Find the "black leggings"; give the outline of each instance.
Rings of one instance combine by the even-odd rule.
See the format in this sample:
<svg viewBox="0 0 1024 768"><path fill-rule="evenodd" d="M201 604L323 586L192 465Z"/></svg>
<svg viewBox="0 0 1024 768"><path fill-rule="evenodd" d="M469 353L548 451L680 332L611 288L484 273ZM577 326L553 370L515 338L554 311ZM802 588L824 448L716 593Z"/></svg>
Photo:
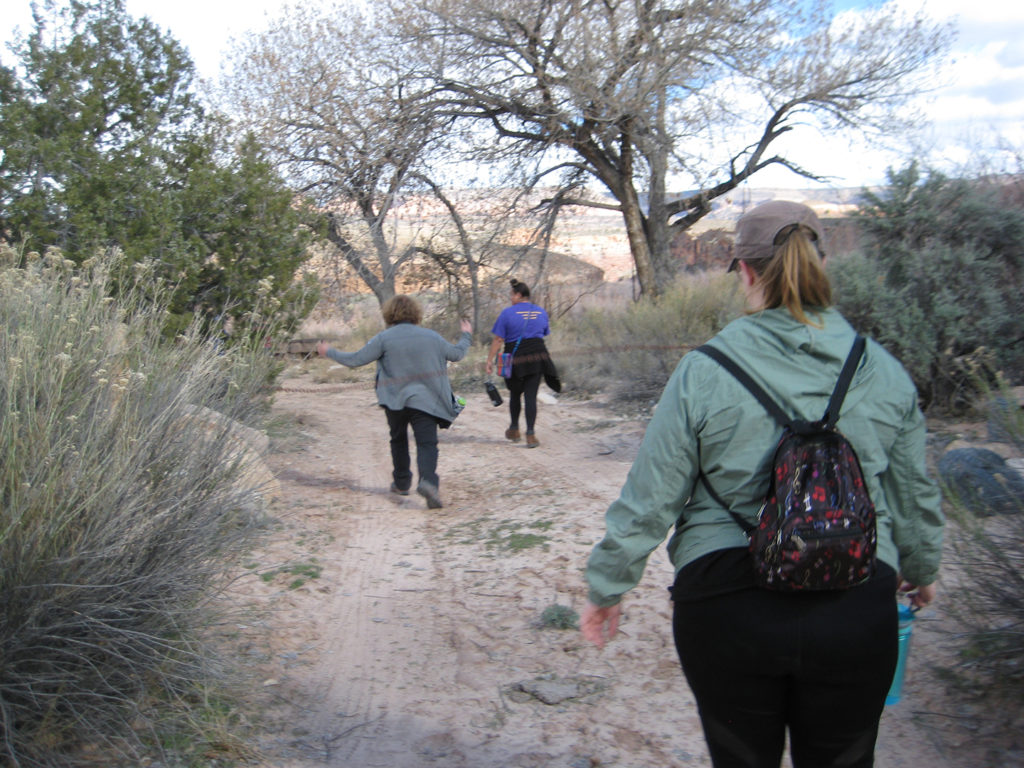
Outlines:
<svg viewBox="0 0 1024 768"><path fill-rule="evenodd" d="M799 594L750 589L675 605L673 623L675 641L683 670L696 699L714 768L779 768L787 726L790 734L790 750L794 768L869 768L872 764L878 724L897 661L896 577L890 568L866 585L843 591Z"/></svg>
<svg viewBox="0 0 1024 768"><path fill-rule="evenodd" d="M542 377L541 372L521 377L505 379L510 393L509 402L511 428L518 429L521 407L521 396L525 403L526 433L533 434L537 412L537 396Z"/></svg>

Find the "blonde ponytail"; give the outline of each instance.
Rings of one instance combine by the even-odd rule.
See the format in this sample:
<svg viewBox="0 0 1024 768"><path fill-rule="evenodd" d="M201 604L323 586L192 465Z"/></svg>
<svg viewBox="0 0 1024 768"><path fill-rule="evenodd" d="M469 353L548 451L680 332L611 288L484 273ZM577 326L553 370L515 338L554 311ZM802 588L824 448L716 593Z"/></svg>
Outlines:
<svg viewBox="0 0 1024 768"><path fill-rule="evenodd" d="M823 265L821 256L816 245L812 240L813 232L800 224L780 233L774 253L770 258L748 262L758 276L757 284L765 301L761 309L784 307L801 323L820 327L820 323L811 321L804 309L819 310L830 305L832 300L831 286Z"/></svg>

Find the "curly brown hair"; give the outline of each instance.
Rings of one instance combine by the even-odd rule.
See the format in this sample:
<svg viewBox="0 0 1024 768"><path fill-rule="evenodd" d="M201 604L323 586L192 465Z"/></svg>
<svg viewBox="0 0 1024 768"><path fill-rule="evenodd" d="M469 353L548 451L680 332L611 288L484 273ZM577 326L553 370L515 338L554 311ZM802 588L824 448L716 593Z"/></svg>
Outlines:
<svg viewBox="0 0 1024 768"><path fill-rule="evenodd" d="M417 301L409 295L396 295L385 302L382 308L383 319L388 327L404 323L418 325L422 318L422 311Z"/></svg>

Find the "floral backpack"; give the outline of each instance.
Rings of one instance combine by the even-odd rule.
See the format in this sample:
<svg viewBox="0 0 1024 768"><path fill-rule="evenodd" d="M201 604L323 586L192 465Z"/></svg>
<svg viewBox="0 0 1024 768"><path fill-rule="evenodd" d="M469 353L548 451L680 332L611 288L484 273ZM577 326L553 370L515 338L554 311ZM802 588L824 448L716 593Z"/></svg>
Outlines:
<svg viewBox="0 0 1024 768"><path fill-rule="evenodd" d="M719 349L706 345L696 348L716 361L746 387L784 429L774 455L770 485L754 525L730 509L729 514L747 533L759 586L784 591L845 589L865 582L874 574L876 542L875 510L865 483L860 463L852 445L836 428L841 406L865 348L865 338L857 336L822 418L814 423L790 418L745 371ZM729 510L702 473L701 479L713 499Z"/></svg>

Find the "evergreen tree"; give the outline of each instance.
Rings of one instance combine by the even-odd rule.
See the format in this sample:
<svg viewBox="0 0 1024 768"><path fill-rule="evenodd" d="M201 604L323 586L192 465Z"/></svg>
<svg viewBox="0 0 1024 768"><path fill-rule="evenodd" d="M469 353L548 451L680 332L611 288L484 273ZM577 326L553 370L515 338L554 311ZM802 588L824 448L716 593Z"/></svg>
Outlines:
<svg viewBox="0 0 1024 768"><path fill-rule="evenodd" d="M33 6L34 30L15 49L18 65L0 70L0 237L25 249L40 250L53 246L78 263L105 248L120 248L129 263L145 261L176 288L170 308L181 324L196 311L220 316L225 308L239 315L251 310L257 282L268 279L275 294L287 291L305 254L306 233L290 194L250 143L232 149L219 120L205 110L193 91L194 66L183 47L149 20L129 17L123 0L72 1L64 6L50 0Z"/></svg>
<svg viewBox="0 0 1024 768"><path fill-rule="evenodd" d="M888 172L889 183L881 192L864 191L865 201L856 216L865 240L862 254L835 262L840 308L859 329L875 337L903 361L914 379L924 404L953 409L971 403L975 374L993 365L1015 380L1024 374L1024 340L1019 321L1024 305L1019 289L1024 247L1024 210L1009 201L999 180L950 178L936 171L923 172L915 162L901 170Z"/></svg>

